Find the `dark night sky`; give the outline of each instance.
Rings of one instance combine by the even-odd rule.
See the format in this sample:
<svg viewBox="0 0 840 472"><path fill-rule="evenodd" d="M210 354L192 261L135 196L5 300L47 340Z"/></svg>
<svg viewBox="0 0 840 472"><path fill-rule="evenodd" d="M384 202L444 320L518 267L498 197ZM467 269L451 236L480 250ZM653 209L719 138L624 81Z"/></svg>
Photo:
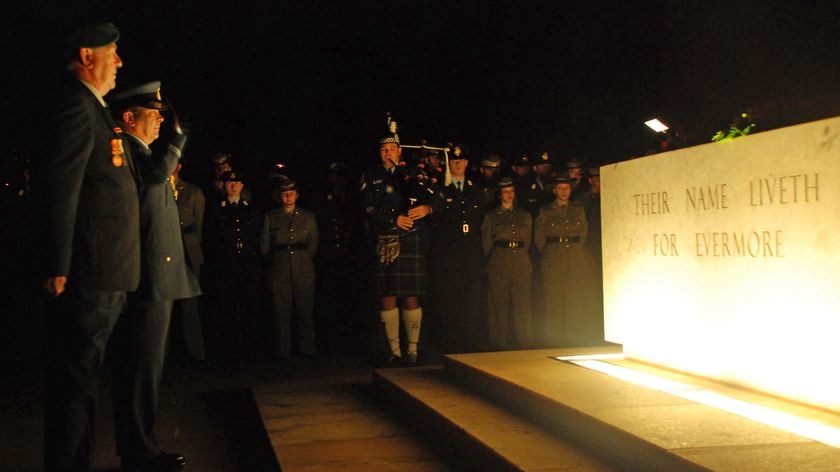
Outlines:
<svg viewBox="0 0 840 472"><path fill-rule="evenodd" d="M20 16L6 16L5 41L12 41L4 74L6 123L21 119L9 109L31 109L30 101L58 70L48 55L51 34L69 19L91 12L115 22L123 32L119 50L125 63L117 84L159 78L192 135L188 160L203 166L214 150L229 150L254 174L280 159L308 172L334 159L365 165L376 160L375 139L384 129L384 111L391 111L400 125L404 142L426 138L434 145L453 140L465 144L475 158L496 150L504 155L548 150L562 157L576 156L593 163L613 162L640 155L656 143L641 122L656 115L680 129L688 143L705 143L715 130L726 128L734 115L750 106L760 130L840 114L840 1L605 1L497 2L469 0L430 2L199 1L195 0L55 3L40 0L18 11Z"/></svg>

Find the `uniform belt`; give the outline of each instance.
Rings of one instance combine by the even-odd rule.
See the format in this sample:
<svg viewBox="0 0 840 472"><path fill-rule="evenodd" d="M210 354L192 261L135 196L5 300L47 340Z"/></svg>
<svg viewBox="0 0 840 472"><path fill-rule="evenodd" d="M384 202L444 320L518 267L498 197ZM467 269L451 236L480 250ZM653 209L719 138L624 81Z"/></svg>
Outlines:
<svg viewBox="0 0 840 472"><path fill-rule="evenodd" d="M276 244L272 245L272 249L277 251L296 250L304 250L308 248L308 243L292 243L290 244Z"/></svg>
<svg viewBox="0 0 840 472"><path fill-rule="evenodd" d="M193 233L195 230L194 225L189 225L185 226L182 226L181 228L182 234L184 234Z"/></svg>
<svg viewBox="0 0 840 472"><path fill-rule="evenodd" d="M493 242L495 247L512 248L525 248L525 243L521 241L511 241L497 240Z"/></svg>
<svg viewBox="0 0 840 472"><path fill-rule="evenodd" d="M559 244L568 243L580 243L580 236L551 236L546 238L546 243L555 243Z"/></svg>

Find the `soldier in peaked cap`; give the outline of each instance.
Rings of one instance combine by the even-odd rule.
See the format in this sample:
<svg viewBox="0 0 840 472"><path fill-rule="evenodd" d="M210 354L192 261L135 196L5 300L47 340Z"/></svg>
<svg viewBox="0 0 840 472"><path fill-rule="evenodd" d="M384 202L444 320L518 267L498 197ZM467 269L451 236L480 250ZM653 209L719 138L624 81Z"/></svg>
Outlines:
<svg viewBox="0 0 840 472"><path fill-rule="evenodd" d="M535 158L531 160L533 172L528 177L517 183L518 196L518 204L523 208L527 209L531 214L532 218L536 218L542 205L549 202L553 198L550 188L551 173L554 166L554 161L548 152L542 152Z"/></svg>
<svg viewBox="0 0 840 472"><path fill-rule="evenodd" d="M515 186L512 179L505 177L498 182L500 204L493 210L486 213L482 225L482 247L484 255L488 257L486 268L488 276L487 305L487 339L488 347L495 350L526 348L531 345L532 315L532 297L531 280L532 266L528 251L532 240L532 220L528 212L515 206Z"/></svg>
<svg viewBox="0 0 840 472"><path fill-rule="evenodd" d="M124 470L145 470L152 467L172 470L185 466L184 457L177 453L165 453L158 444L154 432L160 385L174 300L194 297L200 294L198 279L187 265L176 198L170 178L178 165L187 138L179 129L174 132L166 147L153 151L150 145L158 139L164 118L160 111L168 108L161 96L161 82L153 81L114 93L110 99L111 109L126 134L126 142L140 175L141 257L142 276L139 290L129 295L127 311L115 327L115 335L119 340L112 393L114 406L118 453Z"/></svg>
<svg viewBox="0 0 840 472"><path fill-rule="evenodd" d="M79 26L62 38L60 47L65 51L67 75L58 80L40 121L48 132L43 133L37 160L33 160L33 188L42 223L42 252L44 289L51 299L46 311L45 432L45 468L50 471L89 470L97 387L105 348L126 301L127 293L136 289L140 279L140 222L137 183L131 155L124 149L125 138L108 113L103 99L116 85L117 70L124 64L117 52L118 29L108 22Z"/></svg>
<svg viewBox="0 0 840 472"><path fill-rule="evenodd" d="M393 364L402 362L399 321L402 317L408 343L405 350L406 363L415 364L418 360L418 346L423 313L420 301L426 290L426 260L428 249L428 225L426 217L440 208L440 197L424 181L412 177L412 173L403 171L398 164L402 150L398 136L393 132L389 132L379 140L380 165L374 167L364 174L362 184L362 196L370 228L377 240L377 262L375 272L377 294L381 301L380 318L384 326L390 352L386 363Z"/></svg>
<svg viewBox="0 0 840 472"><path fill-rule="evenodd" d="M490 209L495 206L498 192L497 183L501 177L501 173L504 162L498 154L493 153L484 158L480 161L479 172L481 179L481 186L485 201L485 211Z"/></svg>
<svg viewBox="0 0 840 472"><path fill-rule="evenodd" d="M482 189L477 183L467 177L468 160L464 152L451 155L449 162L451 182L439 186L444 202L441 210L432 215L431 247L429 261L431 279L430 284L429 306L432 314L429 325L433 344L444 352L467 352L481 349L485 300L484 279L481 275L484 269L480 230L485 211L485 203Z"/></svg>
<svg viewBox="0 0 840 472"><path fill-rule="evenodd" d="M204 237L207 268L205 272L207 295L211 300L210 320L215 326L218 339L214 339L219 354L233 360L242 360L259 355L259 328L262 322L258 301L262 282L259 253L259 234L262 217L262 210L243 196L244 180L237 171L227 171L220 176L224 184L225 198L208 204Z"/></svg>
<svg viewBox="0 0 840 472"><path fill-rule="evenodd" d="M519 184L523 182L531 175L532 171L531 159L528 154L520 154L511 161L510 165L514 175L513 177L516 184Z"/></svg>

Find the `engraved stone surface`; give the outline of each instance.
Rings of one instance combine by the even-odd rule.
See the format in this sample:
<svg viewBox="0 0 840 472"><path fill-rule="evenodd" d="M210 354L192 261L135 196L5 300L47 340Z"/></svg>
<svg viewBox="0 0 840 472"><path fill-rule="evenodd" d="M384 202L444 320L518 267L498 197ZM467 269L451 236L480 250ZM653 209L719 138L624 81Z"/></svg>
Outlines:
<svg viewBox="0 0 840 472"><path fill-rule="evenodd" d="M723 143L712 143L601 167L605 320L606 340L622 344L628 357L752 388L840 412L840 378L833 373L840 355L840 141L840 118L833 118L751 135Z"/></svg>

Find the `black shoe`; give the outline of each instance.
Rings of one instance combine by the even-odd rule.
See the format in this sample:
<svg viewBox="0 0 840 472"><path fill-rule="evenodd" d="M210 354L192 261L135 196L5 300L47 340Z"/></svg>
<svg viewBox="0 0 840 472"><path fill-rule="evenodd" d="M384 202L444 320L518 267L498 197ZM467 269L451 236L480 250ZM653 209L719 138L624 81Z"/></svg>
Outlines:
<svg viewBox="0 0 840 472"><path fill-rule="evenodd" d="M418 357L417 353L408 353L406 357L405 363L406 365L410 365L412 366L417 364L418 362Z"/></svg>
<svg viewBox="0 0 840 472"><path fill-rule="evenodd" d="M138 462L130 461L123 461L120 472L174 472L183 469L186 465L186 461L183 455L176 453L163 453L150 459Z"/></svg>
<svg viewBox="0 0 840 472"><path fill-rule="evenodd" d="M403 357L391 354L380 365L381 368L389 368L398 367L402 366L403 362L402 358Z"/></svg>

